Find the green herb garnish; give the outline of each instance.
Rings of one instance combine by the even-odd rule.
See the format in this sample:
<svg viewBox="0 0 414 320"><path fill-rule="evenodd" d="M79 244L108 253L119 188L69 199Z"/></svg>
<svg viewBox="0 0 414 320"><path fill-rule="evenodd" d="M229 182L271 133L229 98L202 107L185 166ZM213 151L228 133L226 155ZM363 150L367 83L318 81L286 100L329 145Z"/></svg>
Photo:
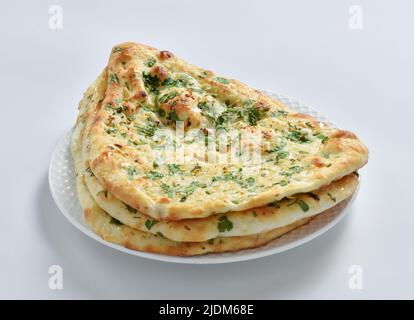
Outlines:
<svg viewBox="0 0 414 320"><path fill-rule="evenodd" d="M300 131L294 130L295 131L291 131L287 137L290 140L295 142L304 143L309 142L309 141L308 137L306 133Z"/></svg>
<svg viewBox="0 0 414 320"><path fill-rule="evenodd" d="M318 133L317 135L316 133L316 137L320 139L322 144L323 144L327 141L328 141L329 138L323 134L322 133Z"/></svg>
<svg viewBox="0 0 414 320"><path fill-rule="evenodd" d="M219 221L217 226L219 231L219 232L223 232L230 231L233 227L233 223L226 217L228 216L223 216L219 218Z"/></svg>
<svg viewBox="0 0 414 320"><path fill-rule="evenodd" d="M137 172L136 168L131 166L129 167L128 167L127 171L129 181L130 180L134 180L136 178Z"/></svg>
<svg viewBox="0 0 414 320"><path fill-rule="evenodd" d="M153 57L151 57L143 64L148 67L153 67L156 63L156 59Z"/></svg>
<svg viewBox="0 0 414 320"><path fill-rule="evenodd" d="M182 174L182 171L179 165L173 164L168 164L167 166L170 174L174 174L177 173Z"/></svg>
<svg viewBox="0 0 414 320"><path fill-rule="evenodd" d="M250 186L254 185L255 181L256 180L252 177L250 177L246 179L247 184Z"/></svg>
<svg viewBox="0 0 414 320"><path fill-rule="evenodd" d="M190 195L193 194L197 187L202 187L205 185L202 185L199 183L195 181L194 180L191 184L186 187L183 193L183 195L180 199L180 202L185 202Z"/></svg>
<svg viewBox="0 0 414 320"><path fill-rule="evenodd" d="M155 180L163 178L164 176L163 174L155 171L150 171L146 176L147 178L151 180Z"/></svg>
<svg viewBox="0 0 414 320"><path fill-rule="evenodd" d="M138 132L141 134L142 134L147 137L151 137L154 136L156 131L158 127L156 123L154 122L148 122L146 126L144 127L137 127Z"/></svg>
<svg viewBox="0 0 414 320"><path fill-rule="evenodd" d="M137 213L137 210L134 208L125 203L124 204L126 208L129 212L134 214Z"/></svg>
<svg viewBox="0 0 414 320"><path fill-rule="evenodd" d="M274 201L270 203L269 202L269 206L272 206L276 208L280 208L281 204L281 202L277 200L275 201Z"/></svg>
<svg viewBox="0 0 414 320"><path fill-rule="evenodd" d="M110 81L119 85L120 84L118 76L115 74L110 74Z"/></svg>
<svg viewBox="0 0 414 320"><path fill-rule="evenodd" d="M111 218L109 223L112 224L119 226L123 225L123 223L116 219L112 217Z"/></svg>
<svg viewBox="0 0 414 320"><path fill-rule="evenodd" d="M171 110L168 115L167 118L167 120L169 120L173 122L179 121L178 115L177 114L175 110Z"/></svg>
<svg viewBox="0 0 414 320"><path fill-rule="evenodd" d="M198 75L198 77L203 79L208 77L208 73L204 71L202 72Z"/></svg>
<svg viewBox="0 0 414 320"><path fill-rule="evenodd" d="M231 82L227 79L222 77L216 77L215 80L220 83L224 84L228 84Z"/></svg>
<svg viewBox="0 0 414 320"><path fill-rule="evenodd" d="M158 100L159 103L165 103L174 98L175 97L177 97L179 95L177 91L173 91L168 93L167 93L160 96Z"/></svg>
<svg viewBox="0 0 414 320"><path fill-rule="evenodd" d="M166 195L170 198L173 198L173 191L172 187L164 183L161 183L161 188L165 194L168 194Z"/></svg>
<svg viewBox="0 0 414 320"><path fill-rule="evenodd" d="M303 170L303 168L299 166L295 165L297 166L291 166L287 171L283 171L279 173L279 174L283 176L287 176L289 177L293 175L294 174L298 173Z"/></svg>
<svg viewBox="0 0 414 320"><path fill-rule="evenodd" d="M143 72L142 74L144 82L145 87L151 92L154 93L158 93L158 89L161 83L159 78L158 77L146 72Z"/></svg>
<svg viewBox="0 0 414 320"><path fill-rule="evenodd" d="M305 201L301 199L298 199L293 202L287 205L290 206L296 204L302 209L302 211L306 212L308 211L310 207L309 206Z"/></svg>
<svg viewBox="0 0 414 320"><path fill-rule="evenodd" d="M152 230L151 229L154 225L158 223L158 220L154 219L149 219L145 221L145 225L148 230Z"/></svg>
<svg viewBox="0 0 414 320"><path fill-rule="evenodd" d="M320 198L317 194L310 192L307 194L312 198L317 201L320 201Z"/></svg>
<svg viewBox="0 0 414 320"><path fill-rule="evenodd" d="M89 174L91 177L95 175L94 174L91 168L89 167L85 169L85 172L89 173Z"/></svg>
<svg viewBox="0 0 414 320"><path fill-rule="evenodd" d="M328 192L327 194L332 201L335 202L336 202L336 198L332 196L332 194Z"/></svg>

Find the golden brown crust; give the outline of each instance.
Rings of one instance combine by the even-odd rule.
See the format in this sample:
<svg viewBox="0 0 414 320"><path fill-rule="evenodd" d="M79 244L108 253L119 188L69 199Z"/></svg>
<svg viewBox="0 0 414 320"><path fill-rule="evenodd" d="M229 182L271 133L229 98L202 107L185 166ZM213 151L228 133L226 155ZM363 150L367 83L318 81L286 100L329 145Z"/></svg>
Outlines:
<svg viewBox="0 0 414 320"><path fill-rule="evenodd" d="M368 151L354 134L341 130L334 130L318 124L311 116L295 113L278 101L237 81L217 77L212 72L190 65L172 54L139 44L127 43L116 46L121 50L113 50L108 66L108 81L103 106L111 106L98 110L91 132L91 169L102 186L118 198L129 205L156 219L168 221L205 217L230 211L240 211L262 206L295 194L312 191L350 174L367 163ZM108 122L116 108L129 108L121 105L118 101L145 104L151 106L162 97L160 93L157 97L145 83L145 71L157 76L158 81L165 81L171 74L181 72L190 77L192 81L197 81L196 87L190 87L193 93L199 88L206 93L224 106L224 102L233 103L250 100L255 101L256 112L273 112L277 110L289 113L288 120L264 118L259 127L267 128L277 126L278 132L287 131L287 120L296 126L298 131L313 132L312 141L309 145L310 156L301 156L292 167L300 165L303 171L291 173L292 178L287 185L264 186L254 195L249 195L238 185L232 182L224 181L214 185L215 189L208 196L197 189L185 202L181 202L182 196L170 197L162 193L162 182L179 180L164 176L163 180L150 180L144 177L153 169L149 156L151 143L137 147L137 152L124 147L117 150L112 149L115 144L136 143L134 130L126 124L129 120L118 120L118 127L108 129ZM199 127L205 119L192 116L193 96L187 98L184 88L173 88L178 96L171 99L178 104L163 112L174 110L180 120L190 120L191 127ZM255 180L271 181L286 173L290 165L286 164L284 171L275 165L267 179L254 175ZM201 178L211 177L217 172L220 166L208 167ZM314 135L318 132L329 141L318 143ZM130 180L126 172L131 168L139 173ZM107 133L117 129L122 130L123 137ZM287 150L294 153L291 148L293 142L289 140ZM245 128L253 131L259 128L252 125ZM266 133L270 144L272 140L271 133ZM170 125L166 119L155 120ZM166 89L165 93L171 93L172 89ZM190 185L190 177L184 184ZM294 134L290 139L299 139ZM300 141L295 143L301 148ZM155 59L155 66L150 59ZM229 191L223 192L224 187ZM186 128L190 126L187 122Z"/></svg>
<svg viewBox="0 0 414 320"><path fill-rule="evenodd" d="M110 216L103 211L94 201L90 196L84 183L80 175L78 178L78 192L84 212L85 221L93 231L105 240L125 247L129 249L134 250L176 256L192 256L210 253L216 253L238 251L244 249L249 249L261 246L309 222L312 218L310 217L299 220L289 225L256 235L235 237L221 238L214 239L210 241L198 242L176 242L168 239L160 235L152 234L136 230L124 225L120 225L113 221Z"/></svg>

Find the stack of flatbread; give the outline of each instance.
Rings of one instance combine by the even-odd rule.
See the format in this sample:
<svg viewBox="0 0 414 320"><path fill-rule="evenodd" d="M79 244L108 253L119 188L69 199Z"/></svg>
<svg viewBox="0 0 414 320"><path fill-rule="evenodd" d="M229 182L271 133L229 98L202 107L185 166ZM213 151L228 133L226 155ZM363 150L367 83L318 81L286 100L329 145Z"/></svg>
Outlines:
<svg viewBox="0 0 414 320"><path fill-rule="evenodd" d="M84 219L91 229L105 240L135 250L171 255L187 256L238 250L260 246L306 223L319 214L347 199L354 193L358 184L357 170L367 162L368 150L353 133L332 128L310 116L293 111L279 101L268 96L237 81L218 76L211 72L189 64L169 52L134 43L123 43L113 48L107 67L87 90L79 106L79 115L73 135L72 151L76 167L79 199L84 211Z"/></svg>

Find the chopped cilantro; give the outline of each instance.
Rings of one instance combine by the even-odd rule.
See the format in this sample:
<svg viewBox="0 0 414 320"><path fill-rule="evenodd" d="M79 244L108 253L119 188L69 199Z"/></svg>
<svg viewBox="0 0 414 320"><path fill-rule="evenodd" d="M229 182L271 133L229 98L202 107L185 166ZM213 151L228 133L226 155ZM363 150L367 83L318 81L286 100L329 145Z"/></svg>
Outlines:
<svg viewBox="0 0 414 320"><path fill-rule="evenodd" d="M145 221L145 225L148 230L152 230L151 229L154 225L158 223L158 220L154 219L148 219Z"/></svg>
<svg viewBox="0 0 414 320"><path fill-rule="evenodd" d="M276 111L271 113L271 116L276 117L282 117L280 116L286 117L288 114L289 113L283 110L278 110Z"/></svg>
<svg viewBox="0 0 414 320"><path fill-rule="evenodd" d="M233 223L226 217L228 216L223 216L219 218L219 221L217 226L219 231L219 232L223 232L230 231L233 227Z"/></svg>
<svg viewBox="0 0 414 320"><path fill-rule="evenodd" d="M336 202L336 198L332 196L332 194L328 192L327 194L332 201L335 202Z"/></svg>
<svg viewBox="0 0 414 320"><path fill-rule="evenodd" d="M145 87L151 92L154 93L158 93L158 89L160 85L160 80L158 77L146 72L143 72L142 74Z"/></svg>
<svg viewBox="0 0 414 320"><path fill-rule="evenodd" d="M263 117L266 111L264 110L260 110L259 108L252 106L254 107L249 107L243 110L242 113L244 117L244 120L251 125L256 125L258 121L260 121Z"/></svg>
<svg viewBox="0 0 414 320"><path fill-rule="evenodd" d="M180 202L185 202L190 195L193 194L197 187L201 187L204 186L195 181L194 180L191 184L186 187L183 193L183 195L180 199Z"/></svg>
<svg viewBox="0 0 414 320"><path fill-rule="evenodd" d="M177 96L179 95L177 91L173 91L168 93L167 93L160 96L158 100L159 103L165 103Z"/></svg>
<svg viewBox="0 0 414 320"><path fill-rule="evenodd" d="M273 184L271 185L273 186L278 185L282 186L282 187L287 185L289 182L285 180L280 180L280 181Z"/></svg>
<svg viewBox="0 0 414 320"><path fill-rule="evenodd" d="M134 214L137 213L137 210L134 208L125 203L124 204L126 208L129 212Z"/></svg>
<svg viewBox="0 0 414 320"><path fill-rule="evenodd" d="M167 166L170 174L174 174L177 173L182 174L182 171L179 165L173 164L168 164Z"/></svg>
<svg viewBox="0 0 414 320"><path fill-rule="evenodd" d="M135 167L130 166L131 167L128 167L127 171L129 181L130 180L134 180L137 174L137 171Z"/></svg>
<svg viewBox="0 0 414 320"><path fill-rule="evenodd" d="M94 174L91 168L89 166L88 168L84 170L88 173L89 173L89 174L91 177L95 175Z"/></svg>
<svg viewBox="0 0 414 320"><path fill-rule="evenodd" d="M222 77L216 77L215 80L220 83L224 84L228 84L231 82L227 79Z"/></svg>
<svg viewBox="0 0 414 320"><path fill-rule="evenodd" d="M173 122L179 121L178 115L177 114L175 110L171 110L168 115L167 118L167 120L169 120Z"/></svg>
<svg viewBox="0 0 414 320"><path fill-rule="evenodd" d="M294 130L295 131L291 131L287 137L290 140L294 142L304 143L309 142L309 141L308 137L306 133L300 131Z"/></svg>
<svg viewBox="0 0 414 320"><path fill-rule="evenodd" d="M155 180L163 178L164 176L163 174L155 171L150 171L146 176L147 178L151 180Z"/></svg>
<svg viewBox="0 0 414 320"><path fill-rule="evenodd" d="M156 111L159 116L164 117L165 117L166 113L165 112L162 108L157 108Z"/></svg>
<svg viewBox="0 0 414 320"><path fill-rule="evenodd" d="M297 166L292 166L286 171L284 171L280 172L280 175L287 176L289 177L293 175L294 174L299 173L303 168L299 166L295 165Z"/></svg>
<svg viewBox="0 0 414 320"><path fill-rule="evenodd" d="M250 177L246 179L247 184L250 186L254 184L255 183L255 179L252 177Z"/></svg>
<svg viewBox="0 0 414 320"><path fill-rule="evenodd" d="M278 200L274 201L270 203L269 202L269 206L272 206L276 208L280 208L280 201L276 201Z"/></svg>
<svg viewBox="0 0 414 320"><path fill-rule="evenodd" d="M322 153L322 157L326 159L329 159L330 155L330 153L325 151Z"/></svg>
<svg viewBox="0 0 414 320"><path fill-rule="evenodd" d="M115 74L110 74L110 81L119 85L120 84L118 76Z"/></svg>
<svg viewBox="0 0 414 320"><path fill-rule="evenodd" d="M290 206L296 204L301 208L303 212L307 212L309 210L309 206L305 201L301 199L298 199L293 202L287 205Z"/></svg>
<svg viewBox="0 0 414 320"><path fill-rule="evenodd" d="M287 156L290 154L286 151L280 150L282 151L278 151L277 154L277 155L279 159L283 159L287 157Z"/></svg>
<svg viewBox="0 0 414 320"><path fill-rule="evenodd" d="M310 192L307 194L312 198L317 201L320 201L320 198L317 194Z"/></svg>
<svg viewBox="0 0 414 320"><path fill-rule="evenodd" d="M202 71L198 76L198 77L203 79L208 77L208 73L206 71Z"/></svg>
<svg viewBox="0 0 414 320"><path fill-rule="evenodd" d="M321 140L322 144L324 144L329 138L323 134L321 133L319 133L315 136Z"/></svg>
<svg viewBox="0 0 414 320"><path fill-rule="evenodd" d="M116 219L112 217L111 218L109 223L112 224L119 226L123 225L123 223Z"/></svg>
<svg viewBox="0 0 414 320"><path fill-rule="evenodd" d="M146 126L144 127L137 127L138 132L141 134L142 134L147 137L153 137L157 129L157 124L154 122L148 122Z"/></svg>
<svg viewBox="0 0 414 320"><path fill-rule="evenodd" d="M156 63L156 59L154 57L150 57L144 64L145 66L150 67L154 66Z"/></svg>
<svg viewBox="0 0 414 320"><path fill-rule="evenodd" d="M165 194L168 194L166 195L170 198L173 198L173 191L172 187L164 183L161 183L161 188Z"/></svg>

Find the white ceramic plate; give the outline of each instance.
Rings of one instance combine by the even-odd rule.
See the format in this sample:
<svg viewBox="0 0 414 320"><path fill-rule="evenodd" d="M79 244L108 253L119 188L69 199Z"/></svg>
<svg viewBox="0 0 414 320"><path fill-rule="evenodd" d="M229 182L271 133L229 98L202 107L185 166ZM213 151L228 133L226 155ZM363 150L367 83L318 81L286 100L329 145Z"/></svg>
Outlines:
<svg viewBox="0 0 414 320"><path fill-rule="evenodd" d="M58 144L53 153L50 164L49 173L49 182L52 195L58 207L65 217L75 226L84 233L93 239L105 245L123 252L134 255L155 260L170 262L192 264L216 264L250 260L275 254L296 247L309 241L322 234L334 226L339 220L343 218L347 210L345 210L350 204L355 197L357 192L349 199L343 201L334 207L320 214L309 223L286 234L262 247L234 252L227 253L209 254L201 256L191 257L179 257L162 255L131 250L121 246L107 242L90 230L83 220L83 213L78 200L76 189L76 180L74 167L70 147L71 143L72 129ZM294 110L314 116L321 122L325 122L336 127L335 125L316 110L302 103L282 95L265 92L267 94L281 101Z"/></svg>

